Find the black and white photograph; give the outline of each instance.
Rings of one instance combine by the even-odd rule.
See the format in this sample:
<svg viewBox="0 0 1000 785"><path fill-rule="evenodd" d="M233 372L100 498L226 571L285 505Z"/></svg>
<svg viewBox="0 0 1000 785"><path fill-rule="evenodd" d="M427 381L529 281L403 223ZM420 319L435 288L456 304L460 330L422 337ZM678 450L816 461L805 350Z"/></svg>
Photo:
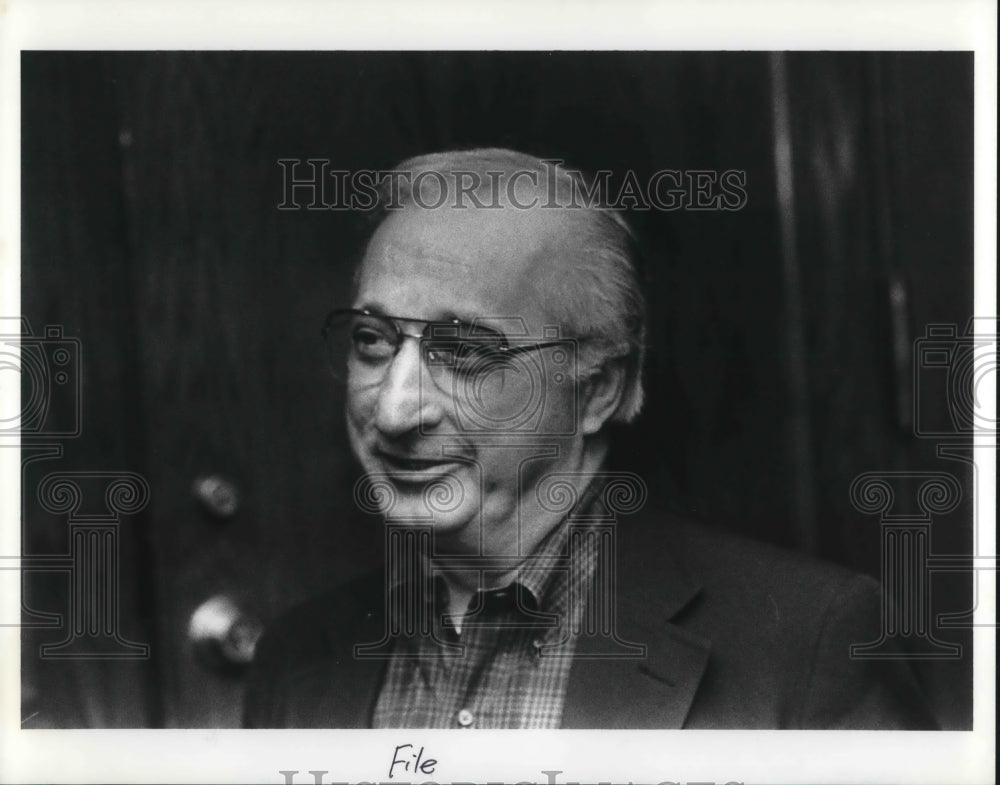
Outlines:
<svg viewBox="0 0 1000 785"><path fill-rule="evenodd" d="M16 61L15 93L4 87L5 123L4 191L20 208L4 218L2 327L3 595L4 736L0 737L0 781L259 781L276 783L517 781L924 782L931 763L951 782L989 782L995 758L995 222L995 136L983 169L983 101L995 122L995 31L984 56L972 45L648 45L537 45L531 34L505 45L413 42L234 46L214 19L219 45L134 45L124 36L77 46L4 43L4 64ZM84 769L65 770L40 752L94 730ZM967 4L995 22L996 6ZM829 768L795 761L829 755ZM230 771L219 758L247 757Z"/></svg>

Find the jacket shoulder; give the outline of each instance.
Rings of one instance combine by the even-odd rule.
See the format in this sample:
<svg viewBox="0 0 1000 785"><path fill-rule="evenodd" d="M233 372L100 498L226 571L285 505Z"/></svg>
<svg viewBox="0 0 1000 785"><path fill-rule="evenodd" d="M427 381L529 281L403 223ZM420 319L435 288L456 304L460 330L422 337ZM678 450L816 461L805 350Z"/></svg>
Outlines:
<svg viewBox="0 0 1000 785"><path fill-rule="evenodd" d="M813 558L798 552L742 536L702 522L654 513L643 517L623 532L622 562L625 578L631 578L636 565L659 561L663 570L676 570L704 593L725 604L760 608L763 604L790 612L800 608L813 612L845 591L858 586L877 593L877 582L869 576L860 574L840 565Z"/></svg>
<svg viewBox="0 0 1000 785"><path fill-rule="evenodd" d="M697 591L670 621L710 642L711 656L691 720L696 727L865 728L933 728L936 724L910 668L902 657L876 661L852 657L851 645L870 643L881 636L882 592L876 579L840 566L692 521L665 516L641 521L625 551L642 543L647 559L660 557L666 569L678 570ZM642 570L647 600L655 607L659 581Z"/></svg>

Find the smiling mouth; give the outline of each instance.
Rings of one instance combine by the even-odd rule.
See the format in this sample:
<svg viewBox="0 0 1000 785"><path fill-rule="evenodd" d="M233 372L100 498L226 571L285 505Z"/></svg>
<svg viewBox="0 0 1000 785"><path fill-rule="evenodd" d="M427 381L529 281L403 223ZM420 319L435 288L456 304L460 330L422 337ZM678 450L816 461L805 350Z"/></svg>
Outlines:
<svg viewBox="0 0 1000 785"><path fill-rule="evenodd" d="M379 451L375 454L388 472L393 475L407 475L399 478L404 480L419 481L452 474L462 465L454 459L433 459L408 456L402 456Z"/></svg>

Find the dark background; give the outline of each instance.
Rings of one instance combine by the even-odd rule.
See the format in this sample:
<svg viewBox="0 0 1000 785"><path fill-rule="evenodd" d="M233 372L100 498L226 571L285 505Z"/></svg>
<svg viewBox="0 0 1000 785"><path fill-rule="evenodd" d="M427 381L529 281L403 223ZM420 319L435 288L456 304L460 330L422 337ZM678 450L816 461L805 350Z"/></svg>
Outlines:
<svg viewBox="0 0 1000 785"><path fill-rule="evenodd" d="M349 269L368 222L352 212L282 211L282 158L328 158L336 169L388 169L409 155L455 147L506 146L590 169L634 170L641 182L660 169L745 170L749 203L740 211L631 212L643 242L651 315L648 405L640 424L619 440L618 464L641 472L661 504L879 575L879 521L852 508L847 489L861 472L911 469L953 472L970 488L961 463L936 458L934 441L914 436L912 344L931 322L964 324L972 312L972 55L965 53L24 53L22 57L22 308L37 333L54 323L82 343L82 432L63 441L64 455L24 464L26 555L66 552L67 521L43 512L31 490L53 469L137 471L151 483L151 503L142 513L121 519L121 635L151 645L148 661L42 661L37 646L65 638L65 630L25 630L23 656L25 727L231 726L238 723L242 684L239 670L213 667L196 654L186 631L191 612L212 595L227 594L264 623L298 600L376 563L381 539L379 524L356 513L350 494L355 472L344 438L340 401L325 372L319 329L326 311L346 301ZM935 630L935 635L967 646L962 659L918 664L946 727L971 726L971 639L965 630ZM973 508L968 502L933 526L935 553L971 553ZM196 477L222 476L239 492L239 509L229 517L212 515L191 492ZM934 577L934 612L959 612L972 607L970 575L959 573ZM35 611L65 612L66 577L27 575L26 602ZM780 209L777 182L789 176L787 209ZM943 388L924 392L945 405Z"/></svg>

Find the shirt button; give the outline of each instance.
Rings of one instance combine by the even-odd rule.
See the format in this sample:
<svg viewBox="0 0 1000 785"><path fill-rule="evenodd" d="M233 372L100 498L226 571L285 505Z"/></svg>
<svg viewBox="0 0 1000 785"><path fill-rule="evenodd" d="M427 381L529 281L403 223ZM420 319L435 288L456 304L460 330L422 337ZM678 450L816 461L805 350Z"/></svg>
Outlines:
<svg viewBox="0 0 1000 785"><path fill-rule="evenodd" d="M457 718L459 725L463 727L470 727L474 721L474 715L467 709L463 709L458 712Z"/></svg>

